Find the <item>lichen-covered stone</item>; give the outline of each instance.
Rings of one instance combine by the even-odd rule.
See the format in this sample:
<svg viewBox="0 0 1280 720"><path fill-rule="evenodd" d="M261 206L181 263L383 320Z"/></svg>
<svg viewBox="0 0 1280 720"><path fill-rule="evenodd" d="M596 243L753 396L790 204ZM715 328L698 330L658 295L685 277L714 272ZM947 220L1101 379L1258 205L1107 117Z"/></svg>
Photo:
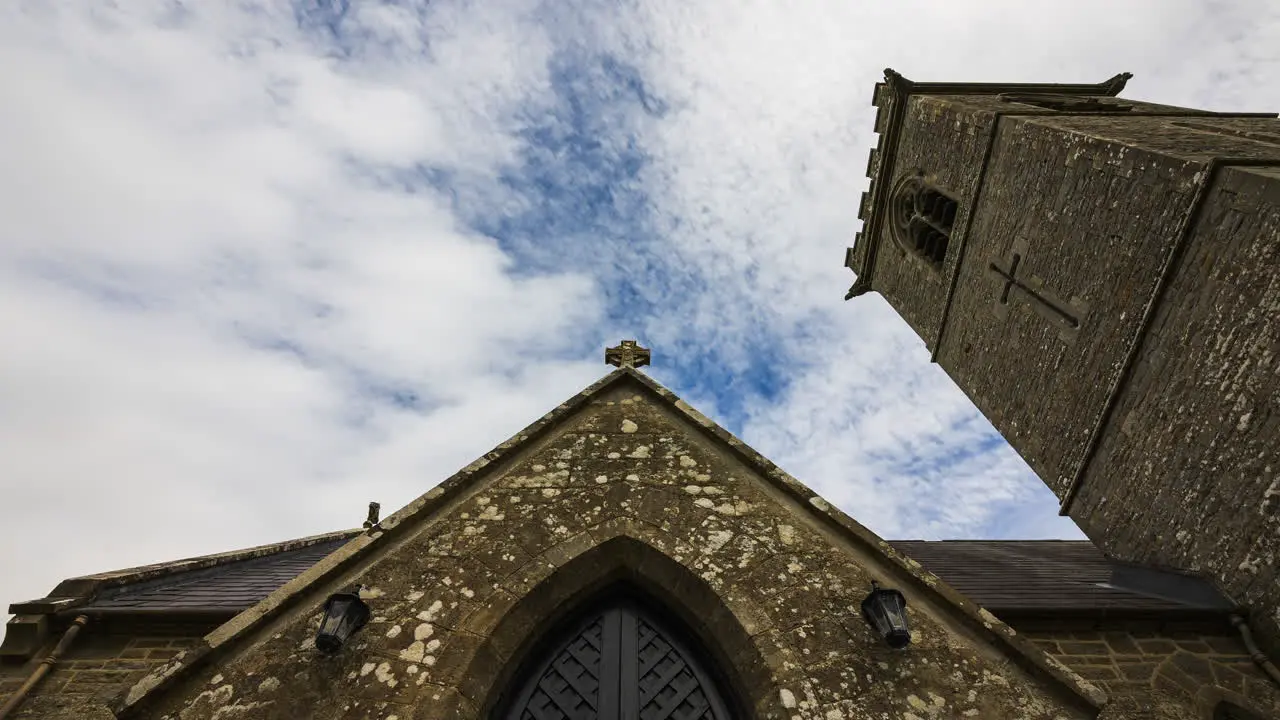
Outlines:
<svg viewBox="0 0 1280 720"><path fill-rule="evenodd" d="M1185 570L1213 578L1226 595L1248 608L1260 642L1274 655L1280 648L1280 323L1280 119L1224 114L1124 100L1124 112L1079 108L1066 111L1015 97L1027 89L935 85L909 93L903 83L888 82L876 91L878 144L868 168L873 186L860 214L867 223L847 258L860 291L877 290L925 342L933 357L1060 499L1069 514L1101 549L1118 559ZM958 202L945 259L935 267L896 242L889 194L901 181L918 176Z"/></svg>
<svg viewBox="0 0 1280 720"><path fill-rule="evenodd" d="M972 607L936 590L921 571L881 552L873 536L852 534L840 523L853 523L832 508L795 499L813 494L763 461L753 463L749 449L675 406L671 395L631 372L622 372L529 444L492 460L391 541L375 544L346 570L296 588L293 609L240 631L169 687L124 710L125 717L210 720L243 714L264 720L305 716L321 720L344 718L480 718L532 637L610 578L627 578L671 607L727 665L732 692L763 718L963 717L1048 719L1093 717L1102 696L1069 671L1052 666L1037 648L1014 638L998 620L984 621ZM334 657L317 655L312 642L325 594L359 581L376 618ZM860 618L858 608L874 577L908 594L915 641L905 652L888 649Z"/></svg>

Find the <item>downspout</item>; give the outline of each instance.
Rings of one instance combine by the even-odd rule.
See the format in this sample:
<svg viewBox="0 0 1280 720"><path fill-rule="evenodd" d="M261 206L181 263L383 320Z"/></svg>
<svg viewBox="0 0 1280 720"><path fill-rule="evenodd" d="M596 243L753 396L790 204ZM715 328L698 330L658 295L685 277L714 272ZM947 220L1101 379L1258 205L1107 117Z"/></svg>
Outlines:
<svg viewBox="0 0 1280 720"><path fill-rule="evenodd" d="M0 720L8 717L16 710L31 691L58 661L61 656L69 649L81 628L87 624L89 620L87 614L76 617L72 624L66 631L53 650L39 664L23 684L0 708Z"/></svg>
<svg viewBox="0 0 1280 720"><path fill-rule="evenodd" d="M1244 644L1252 659L1275 684L1280 688L1280 671L1260 649L1254 640L1251 629L1244 617L1238 614L1232 614L1229 621L1236 627ZM0 719L4 714L0 713Z"/></svg>

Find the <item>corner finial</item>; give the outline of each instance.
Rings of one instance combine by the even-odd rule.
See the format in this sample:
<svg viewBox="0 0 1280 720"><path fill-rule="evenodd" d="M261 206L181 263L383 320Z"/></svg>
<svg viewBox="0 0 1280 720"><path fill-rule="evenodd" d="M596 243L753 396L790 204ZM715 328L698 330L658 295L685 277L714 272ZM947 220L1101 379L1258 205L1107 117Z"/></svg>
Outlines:
<svg viewBox="0 0 1280 720"><path fill-rule="evenodd" d="M885 68L884 73L885 81L894 92L902 94L909 93L916 83L905 78L899 73L891 68Z"/></svg>
<svg viewBox="0 0 1280 720"><path fill-rule="evenodd" d="M1107 96L1117 96L1125 87L1128 81L1133 77L1133 73L1129 72L1123 72L1111 78L1103 83L1103 94Z"/></svg>
<svg viewBox="0 0 1280 720"><path fill-rule="evenodd" d="M607 348L605 352L605 363L621 368L627 367L632 368L642 367L649 364L651 356L650 350L641 346L634 340L623 340L618 346Z"/></svg>
<svg viewBox="0 0 1280 720"><path fill-rule="evenodd" d="M860 296L871 290L870 282L866 277L866 273L856 276L855 281L846 294L844 298L846 301Z"/></svg>

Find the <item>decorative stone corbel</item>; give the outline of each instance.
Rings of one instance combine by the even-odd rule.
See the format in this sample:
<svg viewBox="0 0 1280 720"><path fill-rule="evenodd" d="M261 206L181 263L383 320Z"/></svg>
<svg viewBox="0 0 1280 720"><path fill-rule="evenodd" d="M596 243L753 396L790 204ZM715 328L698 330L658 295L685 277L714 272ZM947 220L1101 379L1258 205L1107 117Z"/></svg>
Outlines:
<svg viewBox="0 0 1280 720"><path fill-rule="evenodd" d="M49 638L48 619L46 615L15 615L7 624L3 642L0 646L0 657L28 659L36 654L47 642Z"/></svg>

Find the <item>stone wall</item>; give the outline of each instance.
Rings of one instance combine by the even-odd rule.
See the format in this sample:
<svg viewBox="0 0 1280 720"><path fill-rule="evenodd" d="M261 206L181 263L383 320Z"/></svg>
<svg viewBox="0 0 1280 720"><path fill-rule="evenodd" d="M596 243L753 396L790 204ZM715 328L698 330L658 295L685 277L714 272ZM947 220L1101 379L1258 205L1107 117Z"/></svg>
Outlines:
<svg viewBox="0 0 1280 720"><path fill-rule="evenodd" d="M629 380L592 399L587 411L503 467L491 469L493 480L459 493L389 546L370 545L371 559L307 590L306 602L244 636L126 717L196 719L248 714L263 720L297 717L419 720L485 717L540 628L546 627L610 581L627 577L676 612L727 673L730 690L761 718L855 719L868 717L1068 719L1095 715L1073 675L1029 674L1014 647L1025 647L993 617L940 602L920 577L815 519L815 512L768 482L656 402L640 383ZM312 645L324 594L361 581L375 617L344 651L334 657L319 656ZM892 651L873 635L856 610L873 576L905 590L911 603L916 638L908 652Z"/></svg>
<svg viewBox="0 0 1280 720"><path fill-rule="evenodd" d="M889 221L882 222L873 272L873 286L894 308L930 348L934 347L946 301L966 237L965 228L973 209L985 155L995 128L995 115L981 109L931 96L913 96L908 102L898 148L892 155L892 167L878 167L876 180L881 192L890 193L903 178L922 172L926 181L958 201L959 205L950 239L948 253L940 269L934 269L915 254L906 252L892 239ZM872 239L863 236L858 243L868 244Z"/></svg>
<svg viewBox="0 0 1280 720"><path fill-rule="evenodd" d="M79 712L89 707L105 708L105 701L127 688L144 676L200 642L200 635L175 627L173 633L145 635L95 633L88 628L79 636L69 652L57 663L25 701L16 718L40 718L53 714L55 710L74 708ZM54 648L59 632L41 652L26 662L0 664L0 703L21 686L41 660ZM165 628L155 627L151 632L160 633Z"/></svg>
<svg viewBox="0 0 1280 720"><path fill-rule="evenodd" d="M1104 688L1112 698L1132 698L1151 705L1178 705L1189 719L1210 720L1209 710L1217 700L1233 700L1280 717L1280 691L1252 661L1239 637L1231 633L1225 622L1201 622L1107 621L1103 622L1043 620L1013 623L1020 633L1087 680Z"/></svg>
<svg viewBox="0 0 1280 720"><path fill-rule="evenodd" d="M961 200L951 251L941 273L930 271L886 237L860 238L853 265L866 260L868 243L879 243L871 283L933 350L941 366L1059 498L1067 498L1077 477L1082 478L1068 512L1095 543L1117 558L1206 574L1231 598L1249 609L1264 649L1280 654L1280 361L1280 244L1280 120L1258 117L1214 117L1198 111L1134 103L1133 113L1057 113L1001 101L997 96L911 96L895 149L878 147L870 167L879 194L888 193L904 173L920 170ZM995 268L1008 272L1016 253L1021 287L1012 288Z"/></svg>
<svg viewBox="0 0 1280 720"><path fill-rule="evenodd" d="M1157 154L1054 126L1043 116L1002 117L968 239L938 357L939 364L1054 492L1061 498L1078 468L1141 324L1143 310L1155 293L1162 265L1194 200L1204 165ZM1015 278L1049 300L1037 300L1018 286L1005 293L1006 281L992 270L993 264L1009 272L1014 254L1019 257ZM1079 323L1074 327L1049 310L1050 302ZM1135 118L1128 122L1163 122L1163 118Z"/></svg>
<svg viewBox="0 0 1280 720"><path fill-rule="evenodd" d="M1171 278L1165 301L1159 306L1136 364L1069 514L1102 549L1123 559L1184 568L1211 576L1232 599L1252 609L1251 620L1265 648L1280 654L1280 352L1280 167L1227 167L1218 173L1193 234Z"/></svg>

